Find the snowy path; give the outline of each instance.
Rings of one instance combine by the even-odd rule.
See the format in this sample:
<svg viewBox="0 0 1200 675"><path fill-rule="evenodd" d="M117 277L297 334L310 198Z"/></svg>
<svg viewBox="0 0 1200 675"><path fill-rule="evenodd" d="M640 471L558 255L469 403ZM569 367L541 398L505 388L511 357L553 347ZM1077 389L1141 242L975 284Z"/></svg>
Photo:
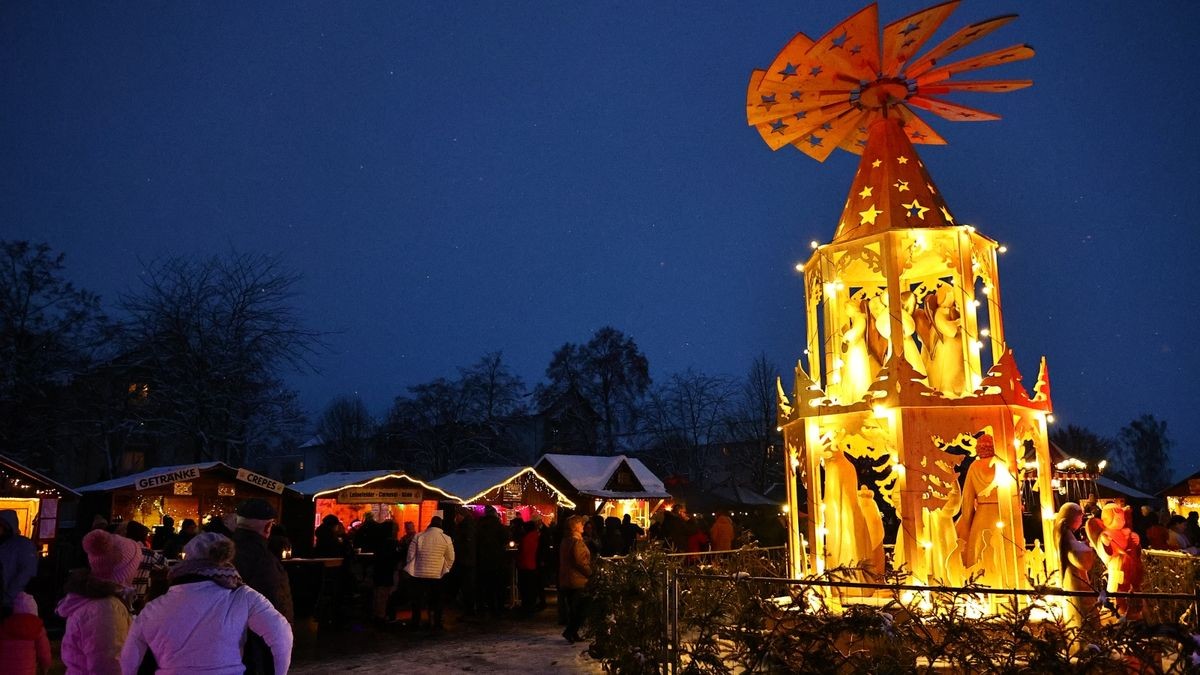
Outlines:
<svg viewBox="0 0 1200 675"><path fill-rule="evenodd" d="M561 629L550 617L530 620L504 620L488 623L448 622L448 630L437 634L421 633L409 634L397 629L388 631L365 628L342 635L316 638L338 644L337 648L325 649L313 644L310 649L298 650L290 672L298 675L340 672L351 672L362 675L381 674L432 674L463 672L486 673L490 675L509 673L528 675L547 673L572 674L598 674L603 672L599 663L586 655L586 643L569 644L560 635ZM362 645L359 649L347 648L347 643Z"/></svg>

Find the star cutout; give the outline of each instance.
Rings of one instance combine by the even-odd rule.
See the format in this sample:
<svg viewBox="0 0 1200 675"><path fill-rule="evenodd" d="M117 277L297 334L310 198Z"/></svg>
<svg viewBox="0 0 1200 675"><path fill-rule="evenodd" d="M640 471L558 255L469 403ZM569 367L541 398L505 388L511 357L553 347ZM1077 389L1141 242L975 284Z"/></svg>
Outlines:
<svg viewBox="0 0 1200 675"><path fill-rule="evenodd" d="M924 215L929 209L921 205L918 200L914 199L910 204L902 204L907 210L908 217L917 216L920 220L924 220Z"/></svg>
<svg viewBox="0 0 1200 675"><path fill-rule="evenodd" d="M832 39L832 48L842 48L848 39L848 34L845 30L842 35L838 37Z"/></svg>
<svg viewBox="0 0 1200 675"><path fill-rule="evenodd" d="M877 159L872 162L872 168L876 168L880 167L881 163L881 160Z"/></svg>
<svg viewBox="0 0 1200 675"><path fill-rule="evenodd" d="M832 125L830 122L826 122L822 124L821 129L825 131L833 130L832 129Z"/></svg>
<svg viewBox="0 0 1200 675"><path fill-rule="evenodd" d="M807 111L800 111L796 113L795 114L795 118L798 119L805 119L807 115Z"/></svg>
<svg viewBox="0 0 1200 675"><path fill-rule="evenodd" d="M872 187L868 186L864 186L863 190L857 195L863 198L872 197Z"/></svg>
<svg viewBox="0 0 1200 675"><path fill-rule="evenodd" d="M917 23L910 22L905 28L900 31L901 34L906 36L920 28L920 22L915 22Z"/></svg>
<svg viewBox="0 0 1200 675"><path fill-rule="evenodd" d="M876 210L873 203L868 210L859 213L861 218L860 225L865 224L875 224L877 216L882 214L882 211Z"/></svg>
<svg viewBox="0 0 1200 675"><path fill-rule="evenodd" d="M822 138L815 135L810 135L808 142L811 147L822 147Z"/></svg>
<svg viewBox="0 0 1200 675"><path fill-rule="evenodd" d="M920 130L917 130L912 133L911 138L918 141L927 137Z"/></svg>
<svg viewBox="0 0 1200 675"><path fill-rule="evenodd" d="M953 224L955 220L944 206L940 208L941 212L945 219L948 223Z"/></svg>
<svg viewBox="0 0 1200 675"><path fill-rule="evenodd" d="M822 71L822 66L813 66L809 72L810 76L815 76L819 75Z"/></svg>
<svg viewBox="0 0 1200 675"><path fill-rule="evenodd" d="M777 103L775 94L768 95L760 95L761 101L758 107L764 107L769 111L771 107Z"/></svg>
<svg viewBox="0 0 1200 675"><path fill-rule="evenodd" d="M865 147L867 143L867 139L862 138L855 140L855 145L863 147Z"/></svg>
<svg viewBox="0 0 1200 675"><path fill-rule="evenodd" d="M858 55L862 51L863 45L854 45L850 50L851 55Z"/></svg>
<svg viewBox="0 0 1200 675"><path fill-rule="evenodd" d="M784 68L778 72L783 78L785 81L788 77L797 75L797 67L789 62L788 62Z"/></svg>
<svg viewBox="0 0 1200 675"><path fill-rule="evenodd" d="M790 98L793 100L801 100L803 95L801 91L795 90L790 93Z"/></svg>
<svg viewBox="0 0 1200 675"><path fill-rule="evenodd" d="M897 188L898 192L903 192L909 190L908 183L907 181L898 180L893 186Z"/></svg>
<svg viewBox="0 0 1200 675"><path fill-rule="evenodd" d="M902 165L904 165L908 163L908 158L905 156L901 156L897 157L897 162Z"/></svg>
<svg viewBox="0 0 1200 675"><path fill-rule="evenodd" d="M777 120L770 123L771 127L772 133L784 133L784 130L789 126L781 120Z"/></svg>

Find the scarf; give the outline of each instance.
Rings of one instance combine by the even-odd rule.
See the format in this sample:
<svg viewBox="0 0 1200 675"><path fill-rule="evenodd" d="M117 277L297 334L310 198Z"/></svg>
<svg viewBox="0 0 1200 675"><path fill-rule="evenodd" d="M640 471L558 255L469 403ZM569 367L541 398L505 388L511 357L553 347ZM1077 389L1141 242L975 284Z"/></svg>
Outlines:
<svg viewBox="0 0 1200 675"><path fill-rule="evenodd" d="M207 559L187 559L173 566L168 573L168 579L172 585L202 579L210 580L225 588L234 589L244 584L236 568L227 563L219 564Z"/></svg>

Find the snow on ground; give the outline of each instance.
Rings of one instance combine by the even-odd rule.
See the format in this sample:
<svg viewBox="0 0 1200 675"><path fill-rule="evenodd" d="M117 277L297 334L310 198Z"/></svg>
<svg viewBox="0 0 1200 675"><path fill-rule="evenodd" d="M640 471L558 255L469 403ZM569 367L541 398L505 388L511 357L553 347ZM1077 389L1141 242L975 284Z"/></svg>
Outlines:
<svg viewBox="0 0 1200 675"><path fill-rule="evenodd" d="M447 630L437 633L422 631L411 632L396 626L377 628L366 626L350 627L335 634L297 635L297 647L291 672L298 675L339 672L351 672L362 675L427 674L474 672L492 675L509 673L534 674L598 674L603 672L599 662L586 655L587 642L572 644L566 642L550 611L531 619L505 618L486 622L465 620L455 622L447 615Z"/></svg>

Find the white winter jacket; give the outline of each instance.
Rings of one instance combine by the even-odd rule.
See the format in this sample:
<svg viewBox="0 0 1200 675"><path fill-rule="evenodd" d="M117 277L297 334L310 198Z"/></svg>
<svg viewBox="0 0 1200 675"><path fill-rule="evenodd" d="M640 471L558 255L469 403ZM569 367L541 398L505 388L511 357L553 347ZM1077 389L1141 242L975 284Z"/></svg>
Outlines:
<svg viewBox="0 0 1200 675"><path fill-rule="evenodd" d="M148 647L157 661L159 675L174 675L180 673L204 673L208 675L241 675L244 671L241 654L246 628L260 635L271 649L276 675L285 675L290 665L293 637L291 629L285 618L259 593L245 585L229 590L209 580L174 585L162 596L150 602L134 620L121 653L122 672L126 675L135 675Z"/></svg>
<svg viewBox="0 0 1200 675"><path fill-rule="evenodd" d="M405 569L407 573L416 578L439 579L449 572L455 560L454 546L450 537L437 527L428 527L425 531L415 537L409 547Z"/></svg>

